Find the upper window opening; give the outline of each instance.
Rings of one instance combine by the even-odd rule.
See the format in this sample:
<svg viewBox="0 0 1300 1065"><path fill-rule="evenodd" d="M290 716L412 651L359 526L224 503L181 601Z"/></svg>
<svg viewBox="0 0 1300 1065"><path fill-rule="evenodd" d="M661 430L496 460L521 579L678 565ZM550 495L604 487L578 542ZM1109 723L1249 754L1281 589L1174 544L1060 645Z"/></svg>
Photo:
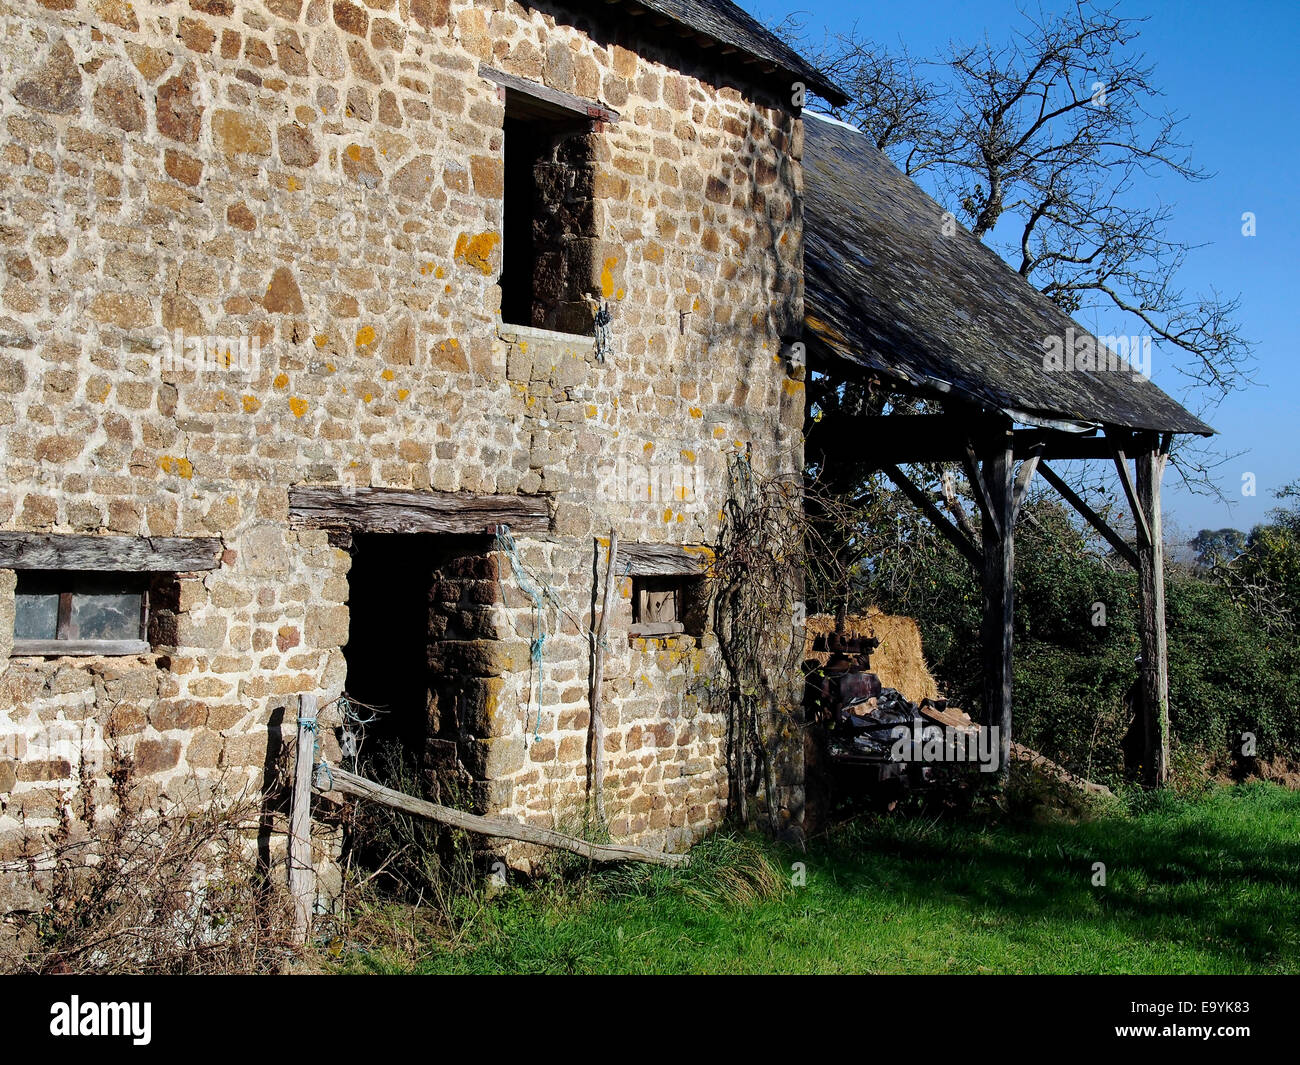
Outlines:
<svg viewBox="0 0 1300 1065"><path fill-rule="evenodd" d="M14 638L12 654L133 654L148 651L148 575L95 572L19 571L15 593Z"/></svg>
<svg viewBox="0 0 1300 1065"><path fill-rule="evenodd" d="M504 227L502 285L502 322L591 336L597 309L593 252L595 240L592 120L517 91L507 89L504 128Z"/></svg>

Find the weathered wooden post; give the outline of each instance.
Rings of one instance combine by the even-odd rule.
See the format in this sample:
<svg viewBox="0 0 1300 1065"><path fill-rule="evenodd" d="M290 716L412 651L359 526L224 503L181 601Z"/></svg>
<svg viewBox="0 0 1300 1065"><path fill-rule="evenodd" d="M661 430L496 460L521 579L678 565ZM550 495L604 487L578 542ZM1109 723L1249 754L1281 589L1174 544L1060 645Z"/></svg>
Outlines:
<svg viewBox="0 0 1300 1065"><path fill-rule="evenodd" d="M1015 499L1013 483L1013 439L1009 428L997 433L987 446L981 475L972 488L985 496L987 516L983 524L982 621L982 668L985 692L985 725L998 728L999 754L998 775L1005 777L1009 770L1012 719L1014 588L1013 584Z"/></svg>
<svg viewBox="0 0 1300 1065"><path fill-rule="evenodd" d="M604 667L606 652L605 643L610 612L612 608L618 548L617 531L611 526L601 614L595 631L592 636L593 650L592 681L590 695L589 757L591 769L591 782L597 819L603 824L605 820L603 793L605 771L604 758L605 731L601 705ZM599 544L597 540L596 555L598 568Z"/></svg>
<svg viewBox="0 0 1300 1065"><path fill-rule="evenodd" d="M289 888L294 907L293 940L295 946L301 946L307 939L314 899L314 876L311 847L311 798L317 730L317 696L306 692L301 698L298 714L293 786L289 827L288 866Z"/></svg>
<svg viewBox="0 0 1300 1065"><path fill-rule="evenodd" d="M1138 557L1141 652L1142 733L1144 743L1143 778L1148 787L1160 787L1168 782L1170 747L1167 642L1164 587L1161 482L1167 455L1162 447L1155 443L1136 453L1136 501L1145 518L1146 538L1139 536Z"/></svg>

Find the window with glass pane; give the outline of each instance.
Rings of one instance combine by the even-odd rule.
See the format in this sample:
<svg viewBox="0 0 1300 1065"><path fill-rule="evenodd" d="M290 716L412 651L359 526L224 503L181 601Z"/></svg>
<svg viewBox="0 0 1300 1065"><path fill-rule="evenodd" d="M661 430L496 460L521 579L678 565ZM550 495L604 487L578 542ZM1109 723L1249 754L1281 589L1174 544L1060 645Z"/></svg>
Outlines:
<svg viewBox="0 0 1300 1065"><path fill-rule="evenodd" d="M15 595L14 654L101 653L137 653L146 649L147 587L143 575L78 572L23 571L18 574Z"/></svg>

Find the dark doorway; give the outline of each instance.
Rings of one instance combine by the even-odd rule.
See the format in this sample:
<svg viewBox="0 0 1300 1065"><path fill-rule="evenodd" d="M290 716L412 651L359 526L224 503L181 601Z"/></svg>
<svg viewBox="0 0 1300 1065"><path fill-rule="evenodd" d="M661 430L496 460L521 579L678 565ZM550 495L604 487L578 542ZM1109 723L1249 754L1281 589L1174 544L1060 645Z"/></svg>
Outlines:
<svg viewBox="0 0 1300 1065"><path fill-rule="evenodd" d="M377 707L374 722L366 726L363 753L373 753L386 742L396 741L418 757L424 752L429 736L429 598L440 538L421 534L355 534L353 541L353 559L349 579L350 633L345 652L347 667L346 691L351 699L366 706L357 708L360 715L371 716L366 707Z"/></svg>

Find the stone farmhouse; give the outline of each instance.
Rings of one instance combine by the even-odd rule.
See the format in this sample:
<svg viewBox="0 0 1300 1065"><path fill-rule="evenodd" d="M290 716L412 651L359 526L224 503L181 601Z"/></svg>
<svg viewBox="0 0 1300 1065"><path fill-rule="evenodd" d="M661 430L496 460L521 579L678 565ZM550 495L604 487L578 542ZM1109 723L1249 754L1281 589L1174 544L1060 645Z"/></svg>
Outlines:
<svg viewBox="0 0 1300 1065"><path fill-rule="evenodd" d="M371 736L401 739L430 775L457 781L472 809L550 826L581 809L586 792L593 584L611 528L621 541L604 679L605 808L612 837L680 851L721 821L728 804L723 718L704 691L715 666L700 577L737 456L768 474L802 469L803 371L792 351L803 324L800 106L805 89L839 100L839 90L728 0L183 0L2 0L0 298L0 860L19 854L24 834L50 827L83 777L109 802L104 763L112 746L128 754L147 799L163 802L205 787L263 786L307 692L336 727L350 705L384 708ZM775 797L788 821L801 817L796 777ZM322 757L338 762L340 731L321 729Z"/></svg>

